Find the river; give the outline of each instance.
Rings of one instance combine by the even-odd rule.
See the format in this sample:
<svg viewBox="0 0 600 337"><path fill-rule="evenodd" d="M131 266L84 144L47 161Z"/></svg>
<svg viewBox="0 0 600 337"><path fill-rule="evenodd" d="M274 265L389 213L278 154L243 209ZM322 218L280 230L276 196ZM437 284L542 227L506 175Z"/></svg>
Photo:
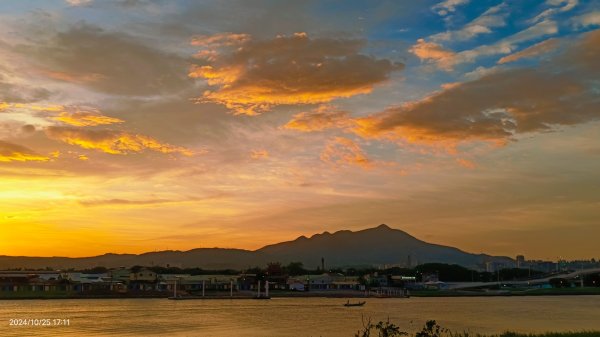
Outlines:
<svg viewBox="0 0 600 337"><path fill-rule="evenodd" d="M344 299L322 298L276 298L269 300L202 300L172 301L165 299L84 299L62 300L0 300L0 336L279 336L283 337L314 336L335 337L352 336L362 327L362 319L370 318L375 322L388 319L406 331L413 332L419 329L427 319L435 319L443 326L456 331L467 331L483 333L498 333L508 330L523 332L565 331L574 330L600 330L600 296L541 296L537 297L487 297L383 299L370 298L364 307L343 307ZM14 319L21 320L50 319L50 326L13 326ZM63 319L68 319L69 326L53 325L64 323Z"/></svg>

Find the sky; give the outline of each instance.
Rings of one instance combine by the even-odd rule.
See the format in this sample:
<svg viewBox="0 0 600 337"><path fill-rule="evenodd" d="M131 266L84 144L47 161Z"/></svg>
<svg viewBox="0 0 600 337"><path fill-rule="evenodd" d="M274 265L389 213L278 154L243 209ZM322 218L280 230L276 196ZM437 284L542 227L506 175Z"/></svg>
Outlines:
<svg viewBox="0 0 600 337"><path fill-rule="evenodd" d="M384 223L426 241L453 246L472 252L550 260L600 257L600 1L569 0L299 1L239 0L209 1L85 0L49 1L0 1L0 255L79 256L215 247L256 249L265 245L325 231L360 230Z"/></svg>

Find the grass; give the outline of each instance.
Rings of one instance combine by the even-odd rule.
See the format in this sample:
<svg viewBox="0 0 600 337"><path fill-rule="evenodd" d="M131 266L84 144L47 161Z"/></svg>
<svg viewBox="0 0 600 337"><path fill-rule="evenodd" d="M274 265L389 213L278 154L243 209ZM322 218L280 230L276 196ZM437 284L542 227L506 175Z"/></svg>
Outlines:
<svg viewBox="0 0 600 337"><path fill-rule="evenodd" d="M506 332L499 334L483 334L463 332L453 332L437 324L435 320L430 320L425 323L421 331L413 334L408 333L400 330L400 327L389 321L381 321L376 324L372 323L370 318L366 321L363 320L363 329L357 332L354 337L369 337L373 336L384 337L399 337L403 336L418 337L600 337L600 331L561 332L531 333Z"/></svg>
<svg viewBox="0 0 600 337"><path fill-rule="evenodd" d="M558 332L553 333L531 334L527 334L507 332L497 336L499 337L596 337L600 336L600 331L589 331L585 332L570 332L556 333Z"/></svg>
<svg viewBox="0 0 600 337"><path fill-rule="evenodd" d="M524 333L506 332L501 334L487 335L478 334L460 333L455 333L446 336L457 337L596 337L600 336L600 331L585 331L581 332L553 332L541 333L537 334L533 333L526 334Z"/></svg>

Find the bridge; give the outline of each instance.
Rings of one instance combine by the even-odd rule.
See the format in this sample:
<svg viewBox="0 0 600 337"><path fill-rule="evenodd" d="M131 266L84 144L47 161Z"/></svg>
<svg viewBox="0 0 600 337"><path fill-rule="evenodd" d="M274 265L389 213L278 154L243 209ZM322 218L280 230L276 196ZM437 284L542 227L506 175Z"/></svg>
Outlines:
<svg viewBox="0 0 600 337"><path fill-rule="evenodd" d="M563 274L556 274L542 278L525 280L516 281L472 282L446 282L447 289L456 290L474 288L482 288L496 286L499 284L510 286L522 286L526 287L529 286L546 284L550 283L550 280L558 278L570 280L578 278L580 276L600 273L600 268L592 268L588 269L584 269Z"/></svg>

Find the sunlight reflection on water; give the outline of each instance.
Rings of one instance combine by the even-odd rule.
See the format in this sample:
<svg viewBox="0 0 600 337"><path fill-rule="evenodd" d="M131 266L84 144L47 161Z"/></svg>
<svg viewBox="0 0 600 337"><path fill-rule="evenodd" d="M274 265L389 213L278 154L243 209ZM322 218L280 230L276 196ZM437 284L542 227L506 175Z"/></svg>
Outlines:
<svg viewBox="0 0 600 337"><path fill-rule="evenodd" d="M251 336L341 336L351 336L362 327L361 319L370 317L374 321L389 319L406 331L414 331L420 328L427 319L435 319L443 326L456 331L469 331L483 333L498 333L508 330L527 332L559 331L600 329L600 296L556 296L552 297L448 298L370 299L364 307L343 307L344 299L312 298L277 298L270 300L205 300L171 301L164 299L124 299L32 300L0 301L0 336ZM33 327L29 326L8 326L11 318L33 319L50 318L69 318L70 326Z"/></svg>

